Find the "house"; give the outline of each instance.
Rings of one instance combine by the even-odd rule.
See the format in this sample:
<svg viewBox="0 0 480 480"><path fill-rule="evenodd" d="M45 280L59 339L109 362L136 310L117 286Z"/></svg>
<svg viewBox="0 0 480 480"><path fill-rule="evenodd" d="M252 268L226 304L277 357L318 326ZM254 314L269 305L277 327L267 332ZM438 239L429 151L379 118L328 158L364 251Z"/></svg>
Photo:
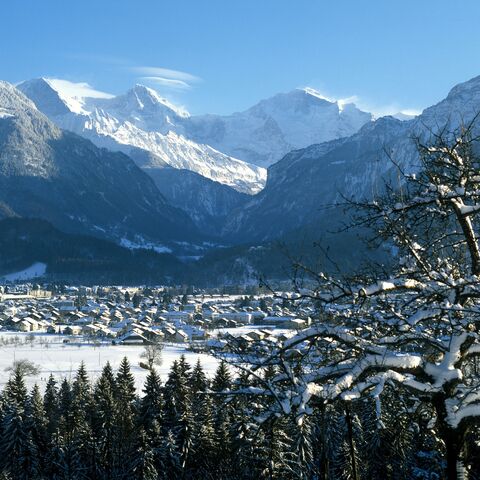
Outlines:
<svg viewBox="0 0 480 480"><path fill-rule="evenodd" d="M56 306L59 312L63 312L63 313L76 311L77 309L75 305L74 300L61 300L57 302L56 301Z"/></svg>
<svg viewBox="0 0 480 480"><path fill-rule="evenodd" d="M222 318L228 320L232 320L240 324L244 325L252 323L252 318L253 318L251 313L245 312L231 311L233 312L223 312L221 313L217 312L213 312L211 315L212 321L216 321L217 319Z"/></svg>
<svg viewBox="0 0 480 480"><path fill-rule="evenodd" d="M58 327L58 332L54 332L57 333L61 333L65 335L78 335L82 332L82 327L74 325L70 325L66 326L63 325Z"/></svg>
<svg viewBox="0 0 480 480"><path fill-rule="evenodd" d="M182 310L185 312L187 312L193 314L197 313L201 311L201 305L193 302L190 302L182 306Z"/></svg>
<svg viewBox="0 0 480 480"><path fill-rule="evenodd" d="M170 342L181 343L186 342L190 339L189 338L188 334L182 330L173 328L174 327L163 327L162 331L165 337L165 341Z"/></svg>
<svg viewBox="0 0 480 480"><path fill-rule="evenodd" d="M84 335L91 336L101 336L103 335L103 331L100 327L100 325L94 324L87 324L82 327L82 332Z"/></svg>
<svg viewBox="0 0 480 480"><path fill-rule="evenodd" d="M198 328L196 328L191 330L191 340L195 341L200 340L205 340L209 335L205 330Z"/></svg>
<svg viewBox="0 0 480 480"><path fill-rule="evenodd" d="M187 323L193 320L193 316L192 313L183 311L169 311L162 314L162 316L168 321L182 321Z"/></svg>
<svg viewBox="0 0 480 480"><path fill-rule="evenodd" d="M262 340L265 336L262 332L258 331L252 331L244 335L244 337L248 337L253 340L256 341Z"/></svg>
<svg viewBox="0 0 480 480"><path fill-rule="evenodd" d="M37 322L29 317L26 317L16 324L17 330L23 332L30 332L38 330L38 322Z"/></svg>
<svg viewBox="0 0 480 480"><path fill-rule="evenodd" d="M188 342L189 338L188 334L182 330L176 330L175 335L175 342L182 343Z"/></svg>
<svg viewBox="0 0 480 480"><path fill-rule="evenodd" d="M113 342L114 344L120 343L126 345L146 345L154 343L148 339L141 331L137 329L132 329L134 330L130 330Z"/></svg>

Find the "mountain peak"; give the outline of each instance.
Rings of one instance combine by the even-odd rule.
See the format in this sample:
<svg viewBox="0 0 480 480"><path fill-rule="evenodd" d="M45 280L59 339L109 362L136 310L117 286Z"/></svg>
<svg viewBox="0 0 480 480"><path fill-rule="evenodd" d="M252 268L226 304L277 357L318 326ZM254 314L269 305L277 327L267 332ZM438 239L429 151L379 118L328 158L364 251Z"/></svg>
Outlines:
<svg viewBox="0 0 480 480"><path fill-rule="evenodd" d="M323 95L319 92L316 90L310 87L302 87L304 88L299 88L294 91L299 91L307 95L315 98L318 99L326 101L330 103L335 103L335 100L333 100Z"/></svg>
<svg viewBox="0 0 480 480"><path fill-rule="evenodd" d="M135 95L140 99L151 102L152 104L159 103L163 103L162 100L163 100L154 89L148 87L142 84L137 83L128 93Z"/></svg>
<svg viewBox="0 0 480 480"><path fill-rule="evenodd" d="M55 116L68 114L71 110L76 113L82 108L77 102L70 102L58 92L47 78L41 77L20 83L17 88L33 101L40 111L44 113L48 116Z"/></svg>
<svg viewBox="0 0 480 480"><path fill-rule="evenodd" d="M480 76L476 76L466 82L460 83L454 86L447 95L447 99L455 97L464 94L470 95L475 94L480 94Z"/></svg>
<svg viewBox="0 0 480 480"><path fill-rule="evenodd" d="M465 82L455 85L449 92L446 98L436 104L425 109L422 113L421 117L422 121L432 125L465 125L476 117L480 109L480 75Z"/></svg>
<svg viewBox="0 0 480 480"><path fill-rule="evenodd" d="M0 117L4 117L9 116L20 110L36 110L36 105L13 85L5 81L0 81Z"/></svg>
<svg viewBox="0 0 480 480"><path fill-rule="evenodd" d="M172 103L158 94L158 92L153 89L142 84L137 83L135 86L126 93L126 97L131 101L135 102L138 109L142 110L151 108L155 108L158 106L162 106L173 112L177 116L185 118L189 116L188 112Z"/></svg>

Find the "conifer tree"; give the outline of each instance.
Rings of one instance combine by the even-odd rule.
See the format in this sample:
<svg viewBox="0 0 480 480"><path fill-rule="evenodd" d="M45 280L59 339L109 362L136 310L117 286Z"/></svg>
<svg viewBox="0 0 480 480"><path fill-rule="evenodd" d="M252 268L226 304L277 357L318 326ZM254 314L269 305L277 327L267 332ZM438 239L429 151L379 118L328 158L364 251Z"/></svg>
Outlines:
<svg viewBox="0 0 480 480"><path fill-rule="evenodd" d="M152 429L153 423L156 422L159 424L162 412L162 390L160 378L155 369L151 369L148 373L143 391L144 396L141 401L139 416L139 420L140 424L147 432Z"/></svg>
<svg viewBox="0 0 480 480"><path fill-rule="evenodd" d="M160 464L159 473L161 480L177 480L181 478L183 473L181 455L177 445L174 433L169 429L164 437L163 435L161 447L159 453L159 458Z"/></svg>
<svg viewBox="0 0 480 480"><path fill-rule="evenodd" d="M125 356L121 362L116 378L114 396L115 396L116 420L115 438L114 443L116 447L116 458L115 462L117 471L121 472L121 475L127 475L132 467L133 451L133 447L135 443L135 437L136 397L135 381L130 369L130 364Z"/></svg>
<svg viewBox="0 0 480 480"><path fill-rule="evenodd" d="M71 420L72 430L74 433L71 444L71 448L75 455L74 462L77 466L75 467L76 475L84 475L91 467L92 463L91 454L93 447L92 443L91 418L90 410L91 412L92 396L91 387L84 363L83 361L79 367L73 382L71 399L72 409Z"/></svg>
<svg viewBox="0 0 480 480"><path fill-rule="evenodd" d="M58 421L58 408L59 410L57 383L53 375L54 374L50 374L46 387L44 397L44 407L47 425L47 435L52 438L57 429Z"/></svg>
<svg viewBox="0 0 480 480"><path fill-rule="evenodd" d="M2 420L1 427L0 450L0 463L3 474L9 474L13 478L21 480L28 480L36 477L39 473L38 453L32 437L32 433L26 420L28 412L27 401L27 391L22 373L18 370L15 370L13 376L9 379L4 392L7 403L7 407Z"/></svg>
<svg viewBox="0 0 480 480"><path fill-rule="evenodd" d="M73 426L72 423L72 391L71 386L68 380L64 379L61 384L59 391L59 402L60 428L63 435L69 437L71 436Z"/></svg>
<svg viewBox="0 0 480 480"><path fill-rule="evenodd" d="M140 427L140 431L137 437L137 442L135 452L131 469L130 469L135 479L142 480L157 480L159 477L157 470L157 460L156 458L157 452L153 449L148 437L144 429Z"/></svg>
<svg viewBox="0 0 480 480"><path fill-rule="evenodd" d="M181 355L180 361L174 361L171 368L164 390L164 404L163 425L166 432L170 431L175 437L175 442L178 448L180 454L182 469L186 466L190 453L193 431L193 421L191 409L191 394L189 386L190 375L189 377L190 366L186 361L185 356Z"/></svg>
<svg viewBox="0 0 480 480"><path fill-rule="evenodd" d="M215 462L217 468L221 465L224 470L227 465L233 449L231 432L232 426L232 408L225 395L213 394L213 421L215 452L216 459ZM211 387L212 391L217 393L227 391L232 388L232 379L226 363L223 359L217 368Z"/></svg>
<svg viewBox="0 0 480 480"><path fill-rule="evenodd" d="M13 404L17 406L20 410L24 409L27 396L27 390L24 379L23 375L20 370L16 369L13 374L8 381L5 388L4 395L6 402L11 405Z"/></svg>
<svg viewBox="0 0 480 480"><path fill-rule="evenodd" d="M215 375L213 379L211 388L215 392L220 392L225 390L229 390L231 388L232 380L230 372L229 372L227 363L223 360L221 360L216 370Z"/></svg>
<svg viewBox="0 0 480 480"><path fill-rule="evenodd" d="M191 395L192 427L192 436L191 453L189 462L191 466L200 476L208 475L212 470L214 466L214 454L215 444L213 420L212 403L211 396L206 394L208 387L208 380L199 359L198 359L191 375L190 385Z"/></svg>
<svg viewBox="0 0 480 480"><path fill-rule="evenodd" d="M38 455L39 470L45 471L45 460L49 452L47 438L47 421L42 397L38 385L35 384L27 401L26 415L26 419L30 433Z"/></svg>
<svg viewBox="0 0 480 480"><path fill-rule="evenodd" d="M94 450L93 455L94 467L94 475L105 478L112 478L114 471L114 445L116 421L115 386L115 380L111 366L108 362L102 372L102 373L95 386L93 394L92 430L94 438Z"/></svg>

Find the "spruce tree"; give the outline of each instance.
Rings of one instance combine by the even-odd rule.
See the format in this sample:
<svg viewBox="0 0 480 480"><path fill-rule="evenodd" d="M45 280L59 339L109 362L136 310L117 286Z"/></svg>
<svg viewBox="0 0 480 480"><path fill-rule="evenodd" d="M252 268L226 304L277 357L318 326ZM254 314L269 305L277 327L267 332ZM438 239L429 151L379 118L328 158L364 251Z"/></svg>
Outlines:
<svg viewBox="0 0 480 480"><path fill-rule="evenodd" d="M164 404L163 423L164 431L172 433L175 437L176 444L180 453L182 469L186 467L191 451L193 430L193 421L191 409L191 394L189 386L190 377L189 374L190 367L186 361L185 356L182 355L179 362L175 361L173 363L164 390Z"/></svg>
<svg viewBox="0 0 480 480"><path fill-rule="evenodd" d="M72 385L71 416L71 421L73 436L70 446L72 453L72 467L76 476L85 476L92 467L93 462L91 457L93 448L91 424L91 414L92 394L89 380L84 363L83 361L78 369Z"/></svg>
<svg viewBox="0 0 480 480"><path fill-rule="evenodd" d="M135 426L136 408L135 404L136 400L136 392L134 378L131 372L128 360L125 356L121 362L116 378L114 395L115 394L116 421L115 436L114 444L116 445L115 460L116 469L122 476L127 475L132 467L133 452L133 448L135 441L135 435L136 431Z"/></svg>
<svg viewBox="0 0 480 480"><path fill-rule="evenodd" d="M55 478L60 472L60 464L63 458L63 451L60 453L59 436L58 428L59 424L59 404L57 383L52 373L50 375L46 387L43 399L43 403L46 421L46 430L48 445L48 454L45 462L46 466L46 471L47 477Z"/></svg>
<svg viewBox="0 0 480 480"><path fill-rule="evenodd" d="M141 426L148 432L152 427L154 422L160 423L162 411L162 390L160 377L154 369L152 369L148 373L143 391L144 395L140 403L139 420Z"/></svg>
<svg viewBox="0 0 480 480"><path fill-rule="evenodd" d="M149 437L143 428L141 428L137 437L137 442L131 468L129 469L135 479L142 480L155 480L159 478L157 467L158 462L156 458L158 454L152 446Z"/></svg>
<svg viewBox="0 0 480 480"><path fill-rule="evenodd" d="M177 480L183 477L183 472L181 456L178 446L176 442L176 438L173 432L170 429L163 438L159 453L160 466L159 473L161 480Z"/></svg>
<svg viewBox="0 0 480 480"><path fill-rule="evenodd" d="M189 461L190 469L194 468L198 475L203 476L212 471L213 465L215 443L212 410L212 401L210 396L207 392L209 382L199 360L197 362L192 372L190 381L192 421L191 422L192 434L191 453Z"/></svg>
<svg viewBox="0 0 480 480"><path fill-rule="evenodd" d="M9 474L13 478L21 480L28 480L38 476L40 468L38 458L38 453L32 436L31 421L31 410L28 406L27 391L22 373L17 369L7 383L5 390L5 397L7 402L7 406L1 424L0 451L0 465L4 474Z"/></svg>
<svg viewBox="0 0 480 480"><path fill-rule="evenodd" d="M101 478L112 478L114 471L114 458L115 460L114 450L115 431L116 423L115 380L111 366L108 362L102 372L102 373L95 386L93 394L92 410L92 430L94 442L93 460L94 464L93 468L95 475Z"/></svg>
<svg viewBox="0 0 480 480"><path fill-rule="evenodd" d="M23 375L19 369L16 369L13 374L8 381L5 388L4 395L6 402L11 405L14 404L22 410L24 409L25 404L27 396L27 390L24 379Z"/></svg>
<svg viewBox="0 0 480 480"><path fill-rule="evenodd" d="M228 460L231 456L233 451L232 434L232 410L226 396L222 394L214 394L212 395L213 401L213 426L215 463L217 470L221 467L224 470L229 470ZM230 390L232 387L232 379L226 362L222 360L217 368L211 387L212 391L218 393Z"/></svg>
<svg viewBox="0 0 480 480"><path fill-rule="evenodd" d="M33 443L34 443L38 457L39 469L44 472L46 468L45 462L49 452L49 446L47 432L47 421L42 397L38 385L35 383L27 402L27 416L28 428L31 434Z"/></svg>
<svg viewBox="0 0 480 480"><path fill-rule="evenodd" d="M222 360L216 370L215 375L213 379L211 388L215 392L219 392L227 390L231 388L232 379L228 367L227 363L223 360Z"/></svg>
<svg viewBox="0 0 480 480"><path fill-rule="evenodd" d="M49 438L53 437L57 429L58 421L59 414L58 413L59 406L58 401L58 394L57 383L53 375L54 374L50 374L46 387L44 397L44 407L47 424L47 434Z"/></svg>

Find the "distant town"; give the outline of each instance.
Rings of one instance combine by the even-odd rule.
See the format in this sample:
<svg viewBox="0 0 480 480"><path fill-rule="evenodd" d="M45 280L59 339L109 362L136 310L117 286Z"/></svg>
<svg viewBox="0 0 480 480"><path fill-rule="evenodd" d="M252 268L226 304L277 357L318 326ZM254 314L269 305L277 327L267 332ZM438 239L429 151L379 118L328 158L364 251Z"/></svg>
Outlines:
<svg viewBox="0 0 480 480"><path fill-rule="evenodd" d="M108 342L114 345L148 345L162 343L176 343L196 351L222 350L233 344L240 349L259 339L281 340L283 336L309 325L314 306L308 304L293 308L288 293L260 293L249 288L243 293L223 293L199 292L186 288L159 287L155 288L58 286L52 287L28 284L17 285L0 286L0 327L2 332L42 333L67 336L65 342L69 342L77 336L95 342Z"/></svg>

